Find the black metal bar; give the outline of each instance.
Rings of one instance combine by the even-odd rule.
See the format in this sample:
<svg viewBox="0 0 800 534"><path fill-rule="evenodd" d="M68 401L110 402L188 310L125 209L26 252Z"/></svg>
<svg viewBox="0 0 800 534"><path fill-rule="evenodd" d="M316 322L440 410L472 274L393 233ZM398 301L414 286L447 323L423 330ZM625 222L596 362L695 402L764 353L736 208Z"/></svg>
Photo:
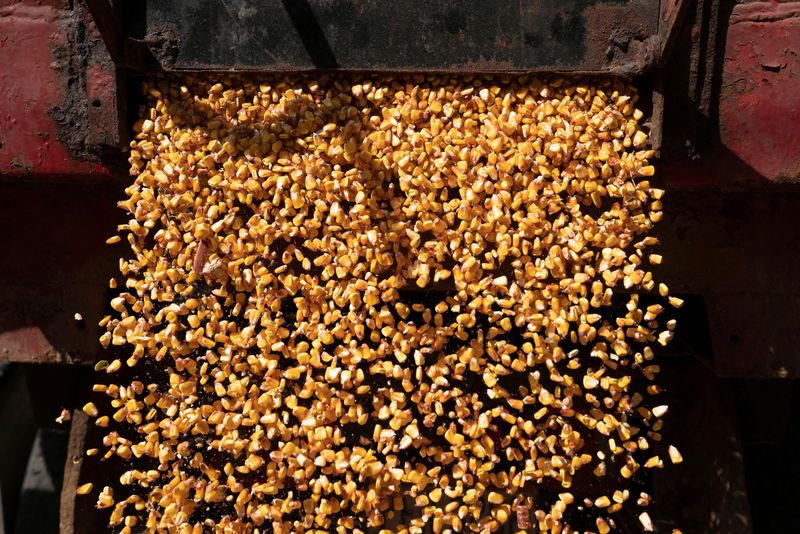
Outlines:
<svg viewBox="0 0 800 534"><path fill-rule="evenodd" d="M495 0L432 0L424 2L413 0L268 0L256 3L243 0L145 0L143 17L125 22L128 37L146 44L162 70L189 71L230 71L297 72L333 69L378 72L516 73L537 72L608 73L630 76L642 73L653 65L658 48L659 0ZM146 29L132 27L146 20Z"/></svg>
<svg viewBox="0 0 800 534"><path fill-rule="evenodd" d="M111 5L108 0L84 0L85 4L89 11L102 37L112 61L118 65L123 62L122 45L122 25L114 9Z"/></svg>
<svg viewBox="0 0 800 534"><path fill-rule="evenodd" d="M281 0L307 52L309 57L317 68L326 69L338 68L339 65L325 35L314 14L307 0Z"/></svg>

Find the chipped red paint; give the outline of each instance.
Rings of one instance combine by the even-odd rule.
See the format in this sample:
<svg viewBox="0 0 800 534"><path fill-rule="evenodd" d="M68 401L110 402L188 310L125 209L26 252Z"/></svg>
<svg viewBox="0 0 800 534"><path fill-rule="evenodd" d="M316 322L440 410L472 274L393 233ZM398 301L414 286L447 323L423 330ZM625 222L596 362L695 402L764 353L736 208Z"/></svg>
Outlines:
<svg viewBox="0 0 800 534"><path fill-rule="evenodd" d="M720 138L727 149L764 178L771 181L800 181L800 2L755 2L737 5L732 12L728 34L719 106L720 112Z"/></svg>
<svg viewBox="0 0 800 534"><path fill-rule="evenodd" d="M57 125L51 111L63 102L67 89L67 64L70 60L72 51L69 18L71 13L64 2L51 2L44 5L32 5L17 3L0 6L0 87L3 93L0 103L0 175L38 175L42 177L50 175L79 175L108 174L108 170L102 165L80 160L72 156L60 139Z"/></svg>
<svg viewBox="0 0 800 534"><path fill-rule="evenodd" d="M9 331L0 332L0 361L15 361L45 363L73 363L73 358L68 354L63 354L53 347L40 328L33 326L28 326Z"/></svg>

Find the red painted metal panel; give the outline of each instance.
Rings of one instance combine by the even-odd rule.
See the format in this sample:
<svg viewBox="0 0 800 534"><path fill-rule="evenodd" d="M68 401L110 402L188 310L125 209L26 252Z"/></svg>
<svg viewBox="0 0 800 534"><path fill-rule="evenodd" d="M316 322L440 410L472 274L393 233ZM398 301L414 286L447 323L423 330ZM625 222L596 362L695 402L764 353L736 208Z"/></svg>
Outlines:
<svg viewBox="0 0 800 534"><path fill-rule="evenodd" d="M0 104L0 175L28 176L77 175L105 175L110 172L104 166L79 159L69 152L65 138L83 135L80 131L69 132L72 117L81 117L81 103L70 99L68 93L77 82L69 63L75 58L73 11L60 7L61 1L43 5L9 4L0 6L0 84L3 94Z"/></svg>
<svg viewBox="0 0 800 534"><path fill-rule="evenodd" d="M0 213L0 227L4 229L0 244L0 360L60 363L91 361L99 354L100 346L98 340L101 333L98 323L105 313L108 300L106 289L109 279L119 274L117 258L124 254L124 245L108 246L105 241L125 219L123 211L116 207L116 201L123 197L123 184L49 183L35 183L43 176L35 176L25 183L0 183L0 198L5 201Z"/></svg>
<svg viewBox="0 0 800 534"><path fill-rule="evenodd" d="M720 102L720 133L722 142L732 153L765 178L772 181L800 181L800 2L754 2L735 6L732 13L728 32Z"/></svg>

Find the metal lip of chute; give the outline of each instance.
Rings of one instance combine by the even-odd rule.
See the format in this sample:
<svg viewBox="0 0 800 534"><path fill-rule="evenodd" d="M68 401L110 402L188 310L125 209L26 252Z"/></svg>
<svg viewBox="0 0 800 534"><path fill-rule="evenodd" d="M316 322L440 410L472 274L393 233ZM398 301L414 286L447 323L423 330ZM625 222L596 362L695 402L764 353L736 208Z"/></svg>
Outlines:
<svg viewBox="0 0 800 534"><path fill-rule="evenodd" d="M380 72L491 73L556 73L636 75L644 73L657 63L662 47L659 0L539 0L531 2L477 0L414 2L409 0L374 2L359 0L273 0L257 3L235 0L208 2L150 0L122 7L131 11L123 14L124 61L133 70L295 72L334 70ZM135 25L124 26L124 21L138 21Z"/></svg>

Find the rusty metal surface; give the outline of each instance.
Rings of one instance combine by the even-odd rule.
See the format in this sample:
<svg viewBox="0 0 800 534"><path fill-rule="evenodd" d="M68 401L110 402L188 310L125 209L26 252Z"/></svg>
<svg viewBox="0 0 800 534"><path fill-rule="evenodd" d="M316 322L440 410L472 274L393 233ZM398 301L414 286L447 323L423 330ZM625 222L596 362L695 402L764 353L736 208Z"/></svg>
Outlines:
<svg viewBox="0 0 800 534"><path fill-rule="evenodd" d="M85 86L84 92L79 92L79 97L84 98L88 127L85 142L89 149L99 160L113 164L120 170L123 166L123 159L120 149L129 137L129 126L127 121L125 84L126 76L117 66L114 59L119 57L118 34L115 40L110 31L102 32L100 20L107 20L89 9L89 5L108 5L107 0L90 0L85 4L75 3L74 13L81 27L82 41L79 46L79 56L80 68Z"/></svg>
<svg viewBox="0 0 800 534"><path fill-rule="evenodd" d="M679 38L681 28L684 24L694 2L687 0L662 0L660 7L659 33L661 41L660 61L663 63L670 55L677 39Z"/></svg>
<svg viewBox="0 0 800 534"><path fill-rule="evenodd" d="M65 178L109 176L110 170L100 158L103 146L118 146L116 100L108 88L113 80L108 64L99 69L98 50L104 49L103 42L86 40L85 30L92 25L80 20L81 10L67 2L13 2L0 2L0 85L3 89L3 97L0 101L0 177L28 178L34 175ZM87 97L87 83L95 88ZM91 102L98 102L94 110L90 110Z"/></svg>
<svg viewBox="0 0 800 534"><path fill-rule="evenodd" d="M653 63L658 47L659 0L534 0L530 2L469 0L402 1L324 0L273 0L257 3L242 0L196 1L150 0L126 5L129 36L146 43L161 68L168 70L225 70L302 71L326 69L385 71L507 72L536 71L610 72L629 75L641 73ZM146 26L137 28L136 18L146 17Z"/></svg>
<svg viewBox="0 0 800 534"><path fill-rule="evenodd" d="M728 149L767 180L800 182L800 2L752 2L735 6L731 13L719 99L720 113L720 139Z"/></svg>
<svg viewBox="0 0 800 534"><path fill-rule="evenodd" d="M800 124L796 119L800 104L800 1L773 2L718 0L695 0L683 26L677 27L671 53L656 72L655 89L663 103L663 121L656 125L661 161L658 169L673 187L763 189L800 183Z"/></svg>
<svg viewBox="0 0 800 534"><path fill-rule="evenodd" d="M79 503L77 501L76 490L82 481L80 480L83 463L87 430L89 423L88 416L79 409L75 409L72 413L70 428L69 440L60 500L60 534L69 534L82 532L76 529L76 512L91 513L91 504L87 512L85 505L88 498ZM101 532L105 526L101 524L97 532Z"/></svg>

